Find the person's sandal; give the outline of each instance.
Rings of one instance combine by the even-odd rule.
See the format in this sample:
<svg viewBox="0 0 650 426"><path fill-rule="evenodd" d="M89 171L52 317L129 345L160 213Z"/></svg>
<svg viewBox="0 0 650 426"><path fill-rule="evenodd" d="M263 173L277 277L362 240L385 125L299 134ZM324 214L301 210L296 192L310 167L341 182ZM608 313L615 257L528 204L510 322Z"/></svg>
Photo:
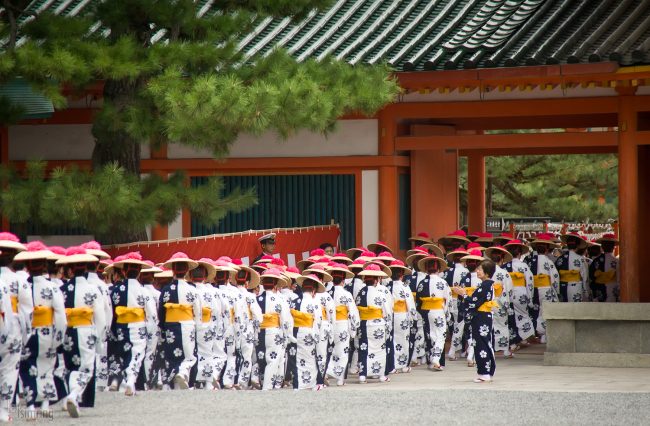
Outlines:
<svg viewBox="0 0 650 426"><path fill-rule="evenodd" d="M490 379L485 379L478 377L473 380L474 383L490 383L493 381Z"/></svg>

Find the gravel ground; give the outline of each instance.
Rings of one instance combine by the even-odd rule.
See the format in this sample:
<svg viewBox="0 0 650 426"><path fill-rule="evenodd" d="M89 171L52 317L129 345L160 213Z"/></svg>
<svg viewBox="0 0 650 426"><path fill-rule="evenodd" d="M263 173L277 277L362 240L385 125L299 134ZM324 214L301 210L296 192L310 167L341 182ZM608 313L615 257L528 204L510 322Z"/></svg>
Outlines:
<svg viewBox="0 0 650 426"><path fill-rule="evenodd" d="M283 390L270 392L214 391L165 391L141 393L130 399L119 393L103 393L98 396L96 408L83 410L81 419L74 420L59 409L53 410L54 419L40 419L35 423L117 425L148 424L174 425L199 424L241 424L258 425L303 424L336 425L345 423L357 425L398 424L466 424L472 422L483 424L501 424L564 425L586 424L595 425L619 424L632 425L650 424L650 396L645 393L585 393L493 391L487 385L475 390L446 390L394 391L388 383L385 390L363 390L342 392L332 387L320 392ZM516 416L507 416L508 406L517 409ZM16 416L17 424L24 421Z"/></svg>

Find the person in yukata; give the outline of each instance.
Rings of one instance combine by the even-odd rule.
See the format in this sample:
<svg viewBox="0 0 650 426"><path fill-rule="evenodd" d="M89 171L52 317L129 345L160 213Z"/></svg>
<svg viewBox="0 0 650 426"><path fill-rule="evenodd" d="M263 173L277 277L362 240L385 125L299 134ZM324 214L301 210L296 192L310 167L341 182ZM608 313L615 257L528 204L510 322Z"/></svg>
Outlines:
<svg viewBox="0 0 650 426"><path fill-rule="evenodd" d="M470 321L473 340L475 347L476 364L478 377L473 380L477 383L487 383L492 381L496 368L496 362L494 354L494 335L492 327L492 311L494 306L493 297L493 282L491 278L496 272L496 264L490 260L483 260L476 271L481 283L471 295L467 296L466 287L455 286L451 289L462 299L465 310L464 315L466 321Z"/></svg>

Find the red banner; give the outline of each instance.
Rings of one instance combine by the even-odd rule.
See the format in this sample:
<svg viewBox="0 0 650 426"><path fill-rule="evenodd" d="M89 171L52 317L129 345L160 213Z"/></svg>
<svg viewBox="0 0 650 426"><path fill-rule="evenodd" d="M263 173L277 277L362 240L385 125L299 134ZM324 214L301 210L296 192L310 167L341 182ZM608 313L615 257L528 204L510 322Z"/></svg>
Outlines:
<svg viewBox="0 0 650 426"><path fill-rule="evenodd" d="M290 228L267 230L254 230L229 234L220 234L184 239L141 242L103 247L113 258L124 253L135 251L139 251L143 257L156 263L164 262L176 252L184 252L191 258L198 259L204 257L216 259L222 256L228 256L234 259L239 257L246 265L262 252L258 238L271 232L276 233L276 251L275 256L283 259L287 265L292 266L298 261L307 257L309 252L324 243L330 243L338 250L338 244L340 232L338 225L330 225L299 228Z"/></svg>

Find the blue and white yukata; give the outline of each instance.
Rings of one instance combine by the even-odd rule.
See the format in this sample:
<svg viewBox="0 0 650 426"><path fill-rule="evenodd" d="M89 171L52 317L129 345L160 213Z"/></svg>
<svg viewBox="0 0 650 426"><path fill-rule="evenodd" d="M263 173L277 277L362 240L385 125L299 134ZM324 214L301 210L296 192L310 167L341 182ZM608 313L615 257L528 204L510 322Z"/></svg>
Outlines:
<svg viewBox="0 0 650 426"><path fill-rule="evenodd" d="M176 376L180 375L188 383L191 369L197 361L196 350L196 339L197 329L202 319L202 309L199 294L194 286L183 279L176 278L161 290L158 316L161 335L161 357L164 361L162 376L163 383L171 386Z"/></svg>
<svg viewBox="0 0 650 426"><path fill-rule="evenodd" d="M155 288L153 284L144 284L143 286L145 290L149 292L149 297L154 301L156 310L156 323L155 332L148 334L146 347L145 358L143 363L143 367L145 375L145 379L148 386L152 387L156 385L162 385L160 374L155 364L160 336L160 331L158 327L158 322L157 315L159 311L160 291ZM154 383L154 379L156 379L156 383Z"/></svg>
<svg viewBox="0 0 650 426"><path fill-rule="evenodd" d="M215 370L215 377L220 380L225 369L228 358L227 350L230 346L234 352L234 322L235 318L234 313L234 299L229 296L229 292L226 285L212 285L215 292L216 298L214 302L218 304L221 314L221 318L216 320L223 325L217 329L217 333L213 342L213 355Z"/></svg>
<svg viewBox="0 0 650 426"><path fill-rule="evenodd" d="M393 301L393 328L392 339L390 342L392 349L389 353L393 356L393 369L404 372L409 371L409 342L411 326L417 317L417 313L415 303L410 288L405 285L401 280L391 280L388 285Z"/></svg>
<svg viewBox="0 0 650 426"><path fill-rule="evenodd" d="M510 356L510 349L515 347L521 340L517 327L517 322L513 300L515 299L514 286L509 272L501 266L497 265L492 276L492 280L496 283L501 283L503 286L503 292L501 297L508 296L508 301L495 297L493 290L492 299L498 304L493 312L496 312L492 319L492 328L498 344L495 350L502 350L506 356ZM508 346L502 346L504 336L508 336ZM509 316L503 317L503 306L507 306L505 312Z"/></svg>
<svg viewBox="0 0 650 426"><path fill-rule="evenodd" d="M9 408L14 392L13 383L9 389L10 377L16 369L16 362L10 362L17 356L20 360L21 343L20 328L18 319L12 308L9 286L9 282L0 277L0 387L0 420L5 421L9 421L10 417L9 412Z"/></svg>
<svg viewBox="0 0 650 426"><path fill-rule="evenodd" d="M329 291L330 296L334 302L335 308L335 319L333 335L333 349L331 359L326 373L337 380L340 385L346 376L349 359L351 337L356 335L360 325L359 313L354 301L353 295L342 286L333 286Z"/></svg>
<svg viewBox="0 0 650 426"><path fill-rule="evenodd" d="M322 323L319 335L320 338L317 344L316 350L316 354L318 362L319 379L318 384L322 384L325 377L333 347L332 347L334 336L333 336L335 324L335 302L327 291L322 293L317 293L314 298L321 304Z"/></svg>
<svg viewBox="0 0 650 426"><path fill-rule="evenodd" d="M559 289L559 274L554 264L546 255L533 252L525 259L533 275L534 288L533 297L533 306L531 310L531 318L537 333L544 344L546 333L546 323L543 316L543 302L557 302L558 298L557 289Z"/></svg>
<svg viewBox="0 0 650 426"><path fill-rule="evenodd" d="M259 372L262 383L262 390L269 390L282 387L284 378L284 367L280 365L282 358L282 352L286 350L286 341L291 332L291 325L290 312L285 308L286 299L274 291L260 290L260 294L257 297L257 302L261 309L263 319L258 336L258 344L256 349L259 368Z"/></svg>
<svg viewBox="0 0 650 426"><path fill-rule="evenodd" d="M444 366L444 357L443 359L445 340L448 330L447 321L447 317L449 313L449 307L451 299L451 291L446 281L436 274L430 274L418 283L417 292L416 306L423 318L425 338L427 346L427 363L429 366L434 365Z"/></svg>
<svg viewBox="0 0 650 426"><path fill-rule="evenodd" d="M457 307L457 313L454 325L452 337L450 344L449 355L450 358L456 358L456 352L463 352L463 343L466 342L467 344L468 359L473 360L473 346L470 333L470 321L465 321L464 314L465 309L462 298L453 298ZM481 281L477 276L476 272L467 272L461 280L459 286L465 288L471 288L473 290L480 285Z"/></svg>
<svg viewBox="0 0 650 426"><path fill-rule="evenodd" d="M156 307L156 303L151 296L150 292L143 287L137 279L128 279L117 283L112 287L110 296L114 313L108 341L111 369L122 375L124 382L134 390L136 381L146 357L148 336L156 333L158 322Z"/></svg>
<svg viewBox="0 0 650 426"><path fill-rule="evenodd" d="M358 335L358 351L359 377L385 377L386 357L386 346L387 336L392 330L392 307L389 303L383 291L374 286L365 286L358 294L355 301L360 314L360 325Z"/></svg>
<svg viewBox="0 0 650 426"><path fill-rule="evenodd" d="M242 285L237 287L240 293L237 303L239 307L237 310L245 313L239 320L236 336L239 342L238 366L237 379L237 384L243 388L248 388L250 384L253 370L253 359L257 337L260 325L263 320L263 316L260 307L257 303L255 295L247 291L246 287Z"/></svg>
<svg viewBox="0 0 650 426"><path fill-rule="evenodd" d="M216 361L213 350L217 334L223 334L223 327L224 327L222 306L216 290L211 284L201 282L194 283L201 302L202 312L202 318L201 323L197 325L197 376L196 381L205 383L205 389L214 389L214 383L219 380L216 371ZM221 326L221 330L217 329Z"/></svg>
<svg viewBox="0 0 650 426"><path fill-rule="evenodd" d="M589 270L582 257L573 250L566 250L555 262L555 264L560 276L560 281L559 296L561 302L581 302L590 300L590 290L588 280L589 274Z"/></svg>
<svg viewBox="0 0 650 426"><path fill-rule="evenodd" d="M508 272L504 269L497 265L492 280L494 281L493 298L497 305L493 310L493 330L495 342L494 351L503 351L505 356L510 354L510 346L511 336L517 336L516 324L514 322L514 309L511 301L514 296L512 281Z"/></svg>
<svg viewBox="0 0 650 426"><path fill-rule="evenodd" d="M449 347L449 358L456 358L456 352L462 349L462 343L463 329L466 327L462 317L464 315L459 310L460 303L456 295L452 294L449 304L449 324L448 331L452 336L452 343ZM442 273L442 278L446 281L449 288L456 286L465 287L466 285L461 283L469 274L469 270L461 263L454 263L451 267ZM461 334L456 345L454 342L453 336L459 333ZM459 322L463 322L461 326L455 326Z"/></svg>
<svg viewBox="0 0 650 426"><path fill-rule="evenodd" d="M349 363L349 368L350 372L354 374L358 373L358 358L359 338L358 334L356 335L352 335L352 340L350 348ZM345 281L344 289L350 293L355 301L361 290L365 288L366 286L362 279L357 276Z"/></svg>
<svg viewBox="0 0 650 426"><path fill-rule="evenodd" d="M31 334L32 322L33 302L28 282L22 279L8 267L0 267L0 285L4 294L3 298L8 305L9 310L5 311L4 328L5 332L0 337L0 402L3 411L7 411L15 393L22 348Z"/></svg>
<svg viewBox="0 0 650 426"><path fill-rule="evenodd" d="M57 400L57 395L53 374L57 357L57 348L61 345L66 328L66 316L63 296L57 286L41 275L28 278L31 285L34 305L34 318L31 334L24 348L20 363L20 376L27 407L33 406L44 401Z"/></svg>
<svg viewBox="0 0 650 426"><path fill-rule="evenodd" d="M64 298L67 318L67 327L62 346L61 346L65 368L64 376L67 384L68 400L77 403L87 389L88 393L83 399L85 406L94 406L94 389L87 386L94 379L95 365L97 353L97 343L105 338L104 333L106 329L105 306L99 290L96 285L89 283L84 276L76 276L64 283L61 289ZM92 320L88 321L88 316L92 316Z"/></svg>
<svg viewBox="0 0 650 426"><path fill-rule="evenodd" d="M478 374L481 376L494 376L496 366L496 362L494 352L494 335L492 325L492 315L490 303L493 299L493 280L484 280L476 289L471 296L464 296L465 320L471 322L471 331L472 337L475 347L475 356Z"/></svg>
<svg viewBox="0 0 650 426"><path fill-rule="evenodd" d="M239 290L233 284L228 283L218 286L220 296L226 303L228 307L226 312L228 320L225 326L223 344L223 352L218 354L218 358L221 359L225 357L225 361L221 375L221 379L222 383L225 388L230 388L234 386L238 370L237 365L237 353L239 349L239 341L236 339L237 335L237 324L245 314L240 307L236 306L236 301L239 296Z"/></svg>
<svg viewBox="0 0 650 426"><path fill-rule="evenodd" d="M104 333L105 339L97 343L96 381L96 386L99 388L104 388L108 385L109 375L108 352L108 340L110 332L110 328L112 323L113 309L109 289L105 282L100 278L96 272L87 272L87 281L91 284L96 285L101 294L102 302L104 306L106 323L107 325Z"/></svg>
<svg viewBox="0 0 650 426"><path fill-rule="evenodd" d="M619 282L618 259L611 253L602 253L593 259L589 268L589 276L592 283L593 295L594 299L603 302L619 302Z"/></svg>
<svg viewBox="0 0 650 426"><path fill-rule="evenodd" d="M534 286L533 275L527 264L518 258L514 258L512 261L502 265L509 274L513 284L513 296L511 300L514 311L514 318L516 326L517 338L514 340L512 334L510 337L511 343L518 343L535 335L534 327L528 310L532 308Z"/></svg>
<svg viewBox="0 0 650 426"><path fill-rule="evenodd" d="M442 273L442 277L447 283L450 288L454 286L461 286L461 282L470 271L461 263L455 263L450 266L451 267ZM450 318L448 330L450 334L453 334L454 327L457 320L459 310L457 298L452 296L452 299L449 304L449 314Z"/></svg>
<svg viewBox="0 0 650 426"><path fill-rule="evenodd" d="M293 321L292 342L288 345L292 379L293 389L312 389L316 387L320 375L317 351L317 346L321 339L322 328L325 322L322 316L323 309L320 298L312 296L312 294L303 292L291 301L290 308Z"/></svg>
<svg viewBox="0 0 650 426"><path fill-rule="evenodd" d="M415 317L411 324L411 327L409 331L409 363L424 358L426 355L426 346L424 332L423 320L421 314L416 309ZM414 270L412 274L404 277L404 284L410 291L414 305L417 292L417 284L426 277L426 274Z"/></svg>

